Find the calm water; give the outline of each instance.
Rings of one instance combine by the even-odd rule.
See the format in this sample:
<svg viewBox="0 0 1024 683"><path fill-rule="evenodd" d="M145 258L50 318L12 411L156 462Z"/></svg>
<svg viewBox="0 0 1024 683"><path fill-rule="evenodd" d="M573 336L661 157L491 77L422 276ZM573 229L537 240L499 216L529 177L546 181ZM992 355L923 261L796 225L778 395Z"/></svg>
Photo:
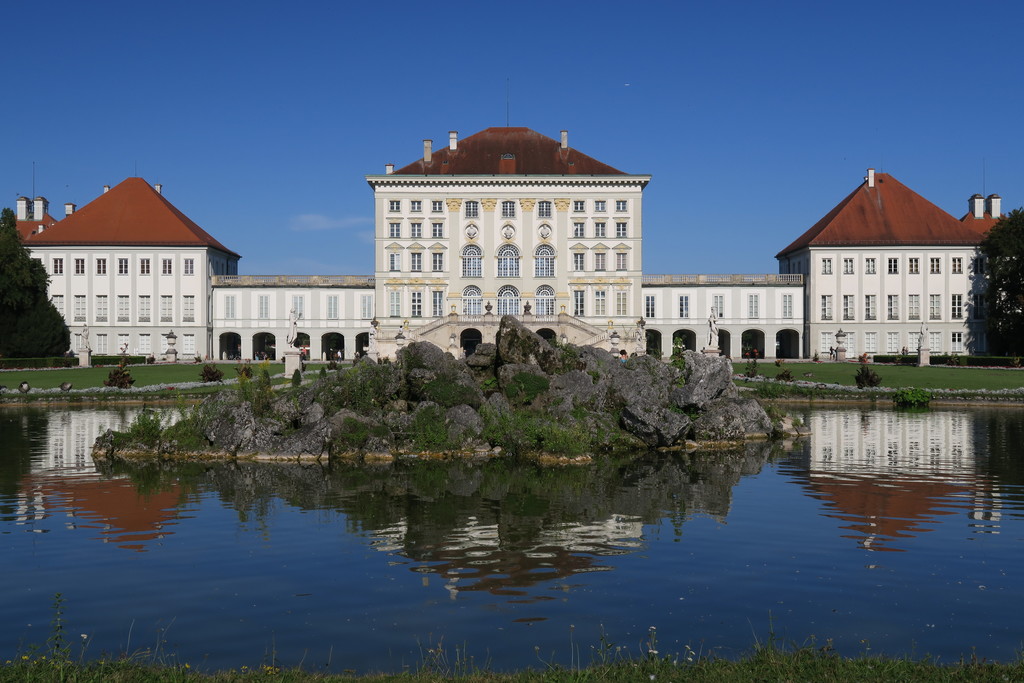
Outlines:
<svg viewBox="0 0 1024 683"><path fill-rule="evenodd" d="M964 654L1011 661L1024 642L1019 614L1024 605L1024 411L1003 408L906 414L858 409L808 412L813 438L785 447L749 446L744 454L645 457L631 462L554 471L507 463L446 466L408 463L376 469L226 465L97 472L86 452L98 432L131 419L132 411L0 409L0 539L5 581L0 639L5 657L48 639L54 594L64 594L66 631L92 655L152 649L207 668L254 666L273 658L284 665L364 671L419 666L427 648L442 643L453 661L456 648L495 669L542 666L541 659L568 664L575 651L585 664L603 637L637 655L653 625L661 653L684 652L684 647L736 657L770 634L800 643L831 638L843 654L866 652L956 659Z"/></svg>

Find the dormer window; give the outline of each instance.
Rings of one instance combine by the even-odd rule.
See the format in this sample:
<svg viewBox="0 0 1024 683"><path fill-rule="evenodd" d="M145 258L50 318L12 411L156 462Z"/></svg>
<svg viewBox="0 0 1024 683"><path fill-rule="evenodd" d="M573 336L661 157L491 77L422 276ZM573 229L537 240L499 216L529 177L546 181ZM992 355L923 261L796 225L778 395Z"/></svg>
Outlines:
<svg viewBox="0 0 1024 683"><path fill-rule="evenodd" d="M515 155L511 153L503 153L500 158L503 160L511 160L515 159Z"/></svg>

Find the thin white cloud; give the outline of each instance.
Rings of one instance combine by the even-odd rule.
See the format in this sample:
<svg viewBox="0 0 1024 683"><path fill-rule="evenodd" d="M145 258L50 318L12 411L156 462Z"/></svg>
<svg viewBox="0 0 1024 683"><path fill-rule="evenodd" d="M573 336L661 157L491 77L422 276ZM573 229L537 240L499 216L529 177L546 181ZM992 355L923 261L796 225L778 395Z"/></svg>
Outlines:
<svg viewBox="0 0 1024 683"><path fill-rule="evenodd" d="M289 230L297 232L322 231L329 230L344 230L367 225L372 225L373 221L372 217L358 217L334 218L320 214L300 214L290 219L289 224Z"/></svg>

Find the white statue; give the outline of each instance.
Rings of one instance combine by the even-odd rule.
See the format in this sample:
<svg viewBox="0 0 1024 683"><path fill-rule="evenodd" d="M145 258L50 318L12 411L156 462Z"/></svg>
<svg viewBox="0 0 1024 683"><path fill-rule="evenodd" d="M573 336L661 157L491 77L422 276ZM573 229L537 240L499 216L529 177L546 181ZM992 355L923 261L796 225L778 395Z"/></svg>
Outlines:
<svg viewBox="0 0 1024 683"><path fill-rule="evenodd" d="M295 309L293 307L289 313L289 326L290 331L286 343L292 346L297 346L298 330L297 332L298 315Z"/></svg>
<svg viewBox="0 0 1024 683"><path fill-rule="evenodd" d="M717 348L718 346L719 329L717 323L717 317L715 308L712 306L708 320L709 331L708 342L708 348Z"/></svg>
<svg viewBox="0 0 1024 683"><path fill-rule="evenodd" d="M86 324L83 328L81 337L82 343L82 348L87 351L91 351L90 342L90 333L89 326Z"/></svg>

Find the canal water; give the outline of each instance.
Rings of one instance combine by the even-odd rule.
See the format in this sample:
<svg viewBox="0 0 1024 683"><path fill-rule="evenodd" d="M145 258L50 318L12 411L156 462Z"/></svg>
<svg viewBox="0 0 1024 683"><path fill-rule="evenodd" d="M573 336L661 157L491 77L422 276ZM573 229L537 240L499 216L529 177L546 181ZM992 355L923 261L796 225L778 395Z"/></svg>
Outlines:
<svg viewBox="0 0 1024 683"><path fill-rule="evenodd" d="M4 570L0 654L7 659L47 643L61 595L60 615L74 655L141 654L212 670L275 663L314 670L395 671L444 660L500 670L589 663L603 651L740 657L759 642L831 645L846 656L862 653L958 660L962 656L1014 661L1024 642L1020 611L1024 601L1024 423L1019 408L964 409L909 413L869 409L801 410L814 435L785 445L753 444L736 453L653 454L588 467L547 469L505 461L449 465L409 461L373 468L269 465L147 466L98 472L87 453L97 434L132 420L134 410L0 409L0 547Z"/></svg>

